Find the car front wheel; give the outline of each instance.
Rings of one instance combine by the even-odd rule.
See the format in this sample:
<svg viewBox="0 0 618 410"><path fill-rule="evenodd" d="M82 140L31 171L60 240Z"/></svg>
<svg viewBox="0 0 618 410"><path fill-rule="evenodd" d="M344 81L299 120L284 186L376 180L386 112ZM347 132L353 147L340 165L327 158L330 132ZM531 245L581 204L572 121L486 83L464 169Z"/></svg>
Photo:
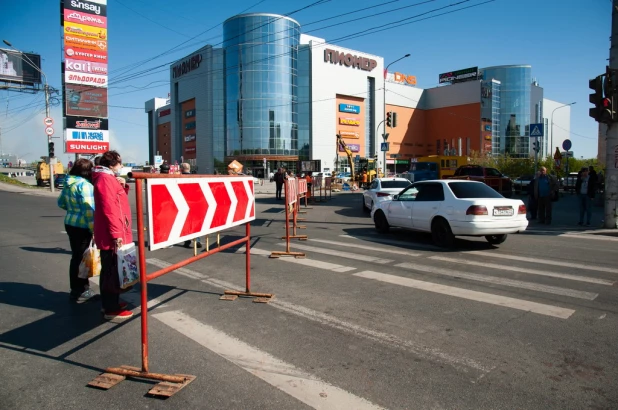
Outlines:
<svg viewBox="0 0 618 410"><path fill-rule="evenodd" d="M452 247L454 243L455 238L449 225L447 221L441 218L438 218L432 223L431 230L433 240L436 245L440 247L447 248Z"/></svg>
<svg viewBox="0 0 618 410"><path fill-rule="evenodd" d="M374 218L374 222L376 230L380 233L388 233L390 228L390 226L384 214L381 210L375 212Z"/></svg>
<svg viewBox="0 0 618 410"><path fill-rule="evenodd" d="M507 238L507 234L502 234L500 235L486 235L485 237L488 242L493 245L497 245L503 243Z"/></svg>

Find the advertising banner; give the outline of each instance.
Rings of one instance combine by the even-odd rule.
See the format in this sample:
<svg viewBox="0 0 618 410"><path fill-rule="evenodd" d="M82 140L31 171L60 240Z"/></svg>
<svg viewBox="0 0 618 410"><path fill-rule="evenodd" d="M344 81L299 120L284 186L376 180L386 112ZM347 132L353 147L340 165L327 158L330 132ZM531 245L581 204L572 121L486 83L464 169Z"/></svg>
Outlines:
<svg viewBox="0 0 618 410"><path fill-rule="evenodd" d="M101 63L85 61L70 59L65 59L65 70L77 73L108 75L108 68L106 63Z"/></svg>
<svg viewBox="0 0 618 410"><path fill-rule="evenodd" d="M107 28L94 27L76 23L68 22L65 21L64 25L64 29L65 35L71 35L90 39L99 40L107 40Z"/></svg>
<svg viewBox="0 0 618 410"><path fill-rule="evenodd" d="M64 21L73 23L82 24L93 27L107 28L107 18L104 16L100 16L88 13L68 9L64 8Z"/></svg>
<svg viewBox="0 0 618 410"><path fill-rule="evenodd" d="M108 115L108 96L107 89L82 85L70 84L65 84L66 116L82 116L100 118L106 118Z"/></svg>
<svg viewBox="0 0 618 410"><path fill-rule="evenodd" d="M78 73L67 71L65 71L65 83L87 85L91 86L107 88L107 75L91 74Z"/></svg>
<svg viewBox="0 0 618 410"><path fill-rule="evenodd" d="M73 35L65 34L64 39L65 48L69 47L86 49L100 51L107 51L107 41L103 40L95 39L91 39Z"/></svg>
<svg viewBox="0 0 618 410"><path fill-rule="evenodd" d="M108 130L108 119L93 118L66 116L66 129L92 130Z"/></svg>
<svg viewBox="0 0 618 410"><path fill-rule="evenodd" d="M196 140L196 136L195 134L191 134L189 135L185 135L184 137L184 141L187 142L191 142Z"/></svg>
<svg viewBox="0 0 618 410"><path fill-rule="evenodd" d="M358 144L346 144L349 149L353 152L360 152L360 145ZM345 152L345 150L341 144L339 144L339 151L341 152Z"/></svg>
<svg viewBox="0 0 618 410"><path fill-rule="evenodd" d="M358 139L359 137L359 133L355 132L347 131L340 131L339 134L343 137L341 138L354 139Z"/></svg>
<svg viewBox="0 0 618 410"><path fill-rule="evenodd" d="M339 104L339 112L344 112L349 113L360 114L360 106L355 105L343 104Z"/></svg>
<svg viewBox="0 0 618 410"><path fill-rule="evenodd" d="M343 125L358 126L360 125L360 119L356 118L348 118L340 117L339 120L339 124Z"/></svg>
<svg viewBox="0 0 618 410"><path fill-rule="evenodd" d="M67 9L75 11L82 12L98 16L107 17L106 1L99 1L93 0L89 1L83 0L64 0L64 9Z"/></svg>
<svg viewBox="0 0 618 410"><path fill-rule="evenodd" d="M473 67L469 68L440 74L439 77L439 83L454 83L475 80L478 78L478 67Z"/></svg>
<svg viewBox="0 0 618 410"><path fill-rule="evenodd" d="M40 55L20 52L6 49L0 49L0 80L24 83L37 84L41 83L41 75L39 71L41 60Z"/></svg>
<svg viewBox="0 0 618 410"><path fill-rule="evenodd" d="M67 142L68 141L97 142L109 143L109 131L105 130L91 130L77 129L67 128L65 133Z"/></svg>
<svg viewBox="0 0 618 410"><path fill-rule="evenodd" d="M65 143L65 152L69 153L100 154L109 151L109 142L92 142L72 140L67 140Z"/></svg>
<svg viewBox="0 0 618 410"><path fill-rule="evenodd" d="M92 62L107 63L107 51L95 50L90 50L81 48L69 47L65 47L65 58L72 59L89 61Z"/></svg>

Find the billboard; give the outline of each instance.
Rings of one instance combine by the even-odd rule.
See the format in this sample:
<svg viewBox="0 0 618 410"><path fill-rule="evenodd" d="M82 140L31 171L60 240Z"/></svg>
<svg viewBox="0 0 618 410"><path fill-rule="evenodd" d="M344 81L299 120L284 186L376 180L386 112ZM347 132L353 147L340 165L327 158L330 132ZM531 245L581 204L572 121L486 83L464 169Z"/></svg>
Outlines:
<svg viewBox="0 0 618 410"><path fill-rule="evenodd" d="M108 114L107 100L108 94L106 88L102 88L73 84L65 84L66 116L82 116L98 118L107 118Z"/></svg>
<svg viewBox="0 0 618 410"><path fill-rule="evenodd" d="M65 140L65 153L102 153L109 150L108 101L108 61L107 0L62 0L61 16L64 36L63 43L64 76L63 81L64 90Z"/></svg>
<svg viewBox="0 0 618 410"><path fill-rule="evenodd" d="M356 105L344 104L339 104L339 112L344 112L349 113L360 114L360 106Z"/></svg>
<svg viewBox="0 0 618 410"><path fill-rule="evenodd" d="M41 75L40 71L41 60L40 55L28 53L24 53L7 49L0 49L0 81L4 81L31 84L41 84Z"/></svg>
<svg viewBox="0 0 618 410"><path fill-rule="evenodd" d="M455 83L469 81L478 79L478 67L473 67L465 69L439 74L439 84L448 83Z"/></svg>
<svg viewBox="0 0 618 410"><path fill-rule="evenodd" d="M352 152L360 152L360 145L358 144L346 144L347 146L351 151ZM345 152L345 150L341 144L338 144L340 153L341 152Z"/></svg>
<svg viewBox="0 0 618 410"><path fill-rule="evenodd" d="M108 119L92 118L82 117L66 116L66 129L91 130L108 130Z"/></svg>

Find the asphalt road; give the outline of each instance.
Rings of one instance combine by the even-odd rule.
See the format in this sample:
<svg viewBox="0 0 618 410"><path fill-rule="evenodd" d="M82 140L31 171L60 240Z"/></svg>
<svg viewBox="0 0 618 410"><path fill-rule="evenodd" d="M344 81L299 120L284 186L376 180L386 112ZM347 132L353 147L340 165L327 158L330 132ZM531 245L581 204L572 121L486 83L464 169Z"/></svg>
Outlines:
<svg viewBox="0 0 618 410"><path fill-rule="evenodd" d="M149 283L150 371L162 373L196 375L197 379L167 401L146 395L153 383L128 379L106 392L85 386L109 366L141 365L140 316L122 325L103 322L97 302L77 306L68 302L68 243L63 224L63 214L52 197L0 192L0 351L0 407L10 409L43 408L49 409L170 408L203 409L271 408L284 409L316 408L463 409L618 409L618 329L618 272L617 237L568 233L563 229L531 229L529 233L514 235L497 248L480 239L458 239L454 250L446 251L433 247L429 236L393 230L389 235L377 235L368 216L361 211L360 193L333 195L333 200L315 205L304 214L308 242L293 241L291 250L306 253L306 259L268 259L269 252L283 250L284 219L282 202L265 196L258 196L256 220L252 225L252 291L277 294L270 304L252 303L250 299L219 301L223 289L244 287L245 248L221 252ZM185 258L193 251L179 246L147 253L149 272ZM231 241L245 232L239 228L222 233L222 242ZM139 300L138 289L122 296L134 304Z"/></svg>

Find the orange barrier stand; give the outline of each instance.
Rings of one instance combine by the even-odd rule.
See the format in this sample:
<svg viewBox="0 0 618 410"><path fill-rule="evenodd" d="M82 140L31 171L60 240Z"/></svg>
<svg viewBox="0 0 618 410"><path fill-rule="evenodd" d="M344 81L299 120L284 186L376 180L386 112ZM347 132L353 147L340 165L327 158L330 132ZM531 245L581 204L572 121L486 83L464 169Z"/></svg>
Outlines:
<svg viewBox="0 0 618 410"><path fill-rule="evenodd" d="M297 235L296 230L297 226L296 222L297 216L297 210L296 203L298 202L297 187L297 183L296 178L289 178L284 181L285 201L285 223L286 235L281 239L286 239L286 251L275 251L271 252L270 258L278 258L281 256L293 256L297 258L304 258L306 253L296 252L292 252L290 248L290 239L295 238L295 239L306 240L308 236L304 235ZM290 236L290 229L289 220L290 214L293 218L293 234Z"/></svg>
<svg viewBox="0 0 618 410"><path fill-rule="evenodd" d="M249 177L229 175L189 175L132 173L128 176L135 179L140 285L141 283L141 325L142 365L141 369L129 366L107 368L104 373L93 380L88 385L104 389L109 389L127 377L134 377L163 381L149 391L151 395L169 397L194 380L195 376L179 374L174 375L151 373L149 369L147 286L148 282L182 267L222 251L242 244L246 245L246 288L245 292L226 290L221 298L225 300L234 300L239 296L255 297L254 302L266 302L272 300L273 294L252 292L250 284L250 222L255 219L255 201L253 185L253 179ZM245 236L151 273L147 273L145 242L143 187L144 180L150 180L147 186L147 198L149 225L149 237L148 244L151 251L167 247L171 244L189 240L236 226L245 224Z"/></svg>

